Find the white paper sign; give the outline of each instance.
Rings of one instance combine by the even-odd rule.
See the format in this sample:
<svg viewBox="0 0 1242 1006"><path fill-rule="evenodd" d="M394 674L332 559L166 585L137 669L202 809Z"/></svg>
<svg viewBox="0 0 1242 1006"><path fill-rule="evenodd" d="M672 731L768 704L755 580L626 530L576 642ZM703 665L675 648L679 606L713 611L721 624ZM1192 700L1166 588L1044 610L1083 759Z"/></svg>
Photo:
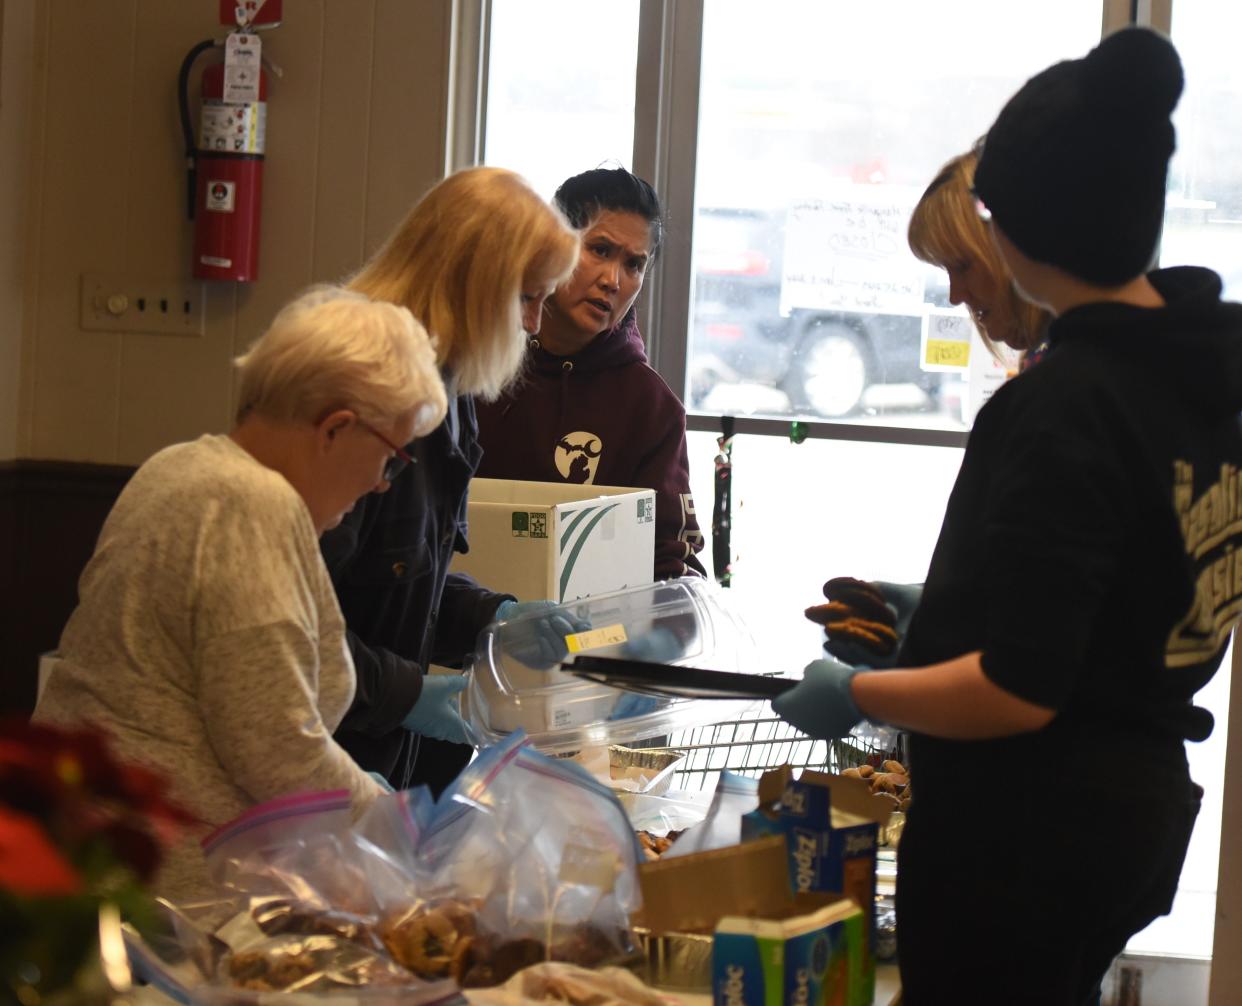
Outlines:
<svg viewBox="0 0 1242 1006"><path fill-rule="evenodd" d="M795 308L876 313L921 313L924 296L925 267L909 252L905 235L917 192L905 186L843 184L830 190L823 197L797 200L790 207L786 220L780 310L785 315Z"/></svg>
<svg viewBox="0 0 1242 1006"><path fill-rule="evenodd" d="M223 99L227 103L251 103L259 101L261 53L261 41L257 34L234 32L227 37L225 48L224 87Z"/></svg>
<svg viewBox="0 0 1242 1006"><path fill-rule="evenodd" d="M960 375L964 382L961 405L963 423L970 425L981 407L1016 369L1016 363L1002 345L995 352L985 344L973 319L962 309L941 309L927 305L923 321L920 351L920 368L926 371Z"/></svg>
<svg viewBox="0 0 1242 1006"><path fill-rule="evenodd" d="M951 372L965 375L973 355L972 350L977 335L975 323L964 311L940 309L928 306L924 315L921 333L919 364L922 370L930 372Z"/></svg>

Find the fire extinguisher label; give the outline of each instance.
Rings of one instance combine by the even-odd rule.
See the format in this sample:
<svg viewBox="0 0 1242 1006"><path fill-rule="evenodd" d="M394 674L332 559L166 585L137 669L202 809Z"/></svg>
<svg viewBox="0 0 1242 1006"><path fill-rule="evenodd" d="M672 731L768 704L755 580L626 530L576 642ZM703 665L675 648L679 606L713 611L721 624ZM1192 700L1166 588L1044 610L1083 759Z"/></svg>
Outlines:
<svg viewBox="0 0 1242 1006"><path fill-rule="evenodd" d="M226 38L223 91L223 97L226 102L235 103L258 102L260 95L261 40L257 34L234 32Z"/></svg>
<svg viewBox="0 0 1242 1006"><path fill-rule="evenodd" d="M262 102L241 105L224 103L216 99L209 99L203 103L200 120L199 149L205 152L219 152L263 154L265 150L266 103Z"/></svg>
<svg viewBox="0 0 1242 1006"><path fill-rule="evenodd" d="M234 212L235 200L235 182L231 181L209 179L205 186L205 209L212 212L229 213Z"/></svg>

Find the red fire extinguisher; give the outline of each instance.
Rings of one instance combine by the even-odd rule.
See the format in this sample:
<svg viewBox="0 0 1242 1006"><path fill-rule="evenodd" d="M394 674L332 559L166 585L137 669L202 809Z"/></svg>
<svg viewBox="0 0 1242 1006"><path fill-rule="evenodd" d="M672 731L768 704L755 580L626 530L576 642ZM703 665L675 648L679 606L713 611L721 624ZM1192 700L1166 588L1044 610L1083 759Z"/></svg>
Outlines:
<svg viewBox="0 0 1242 1006"><path fill-rule="evenodd" d="M257 5L252 2L236 6L238 29L223 40L210 39L193 46L182 62L178 85L181 120L187 163L187 211L194 223L193 276L200 279L252 282L258 278L263 171L265 149L267 77L261 64L257 37L247 33ZM202 73L198 137L194 135L189 106L189 76L195 60L206 50L219 47L226 50L226 62L210 65ZM266 8L265 21L279 23L279 1L256 4ZM227 21L235 7L222 2L220 15Z"/></svg>

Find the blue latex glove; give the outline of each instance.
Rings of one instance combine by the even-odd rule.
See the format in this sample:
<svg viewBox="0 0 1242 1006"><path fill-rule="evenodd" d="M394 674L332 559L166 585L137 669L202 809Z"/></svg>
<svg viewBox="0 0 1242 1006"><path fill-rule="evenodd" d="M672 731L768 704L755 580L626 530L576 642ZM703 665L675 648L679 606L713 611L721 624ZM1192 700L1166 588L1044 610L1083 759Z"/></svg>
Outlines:
<svg viewBox="0 0 1242 1006"><path fill-rule="evenodd" d="M495 620L502 621L521 618L505 635L505 647L523 664L533 669L545 670L557 667L568 655L567 636L590 629L590 623L567 613L560 605L550 600L521 602L506 600L500 604L495 613Z"/></svg>
<svg viewBox="0 0 1242 1006"><path fill-rule="evenodd" d="M825 652L848 664L865 668L886 669L896 666L897 655L906 636L912 616L920 603L923 591L923 584L898 584L882 581L873 581L872 585L878 590L896 617L895 631L897 635L897 645L890 654L882 655L858 641L828 638L824 645Z"/></svg>
<svg viewBox="0 0 1242 1006"><path fill-rule="evenodd" d="M685 647L673 632L665 627L656 627L649 632L626 642L622 647L619 655L627 659L658 663L664 663L684 656ZM618 700L607 720L612 721L633 718L645 715L665 706L669 699L626 691Z"/></svg>
<svg viewBox="0 0 1242 1006"><path fill-rule="evenodd" d="M685 656L685 646L671 630L665 627L659 626L650 631L627 641L622 647L619 655L626 659L656 663L667 663Z"/></svg>
<svg viewBox="0 0 1242 1006"><path fill-rule="evenodd" d="M833 739L847 736L863 717L850 692L851 681L860 670L832 658L822 658L808 664L799 683L772 700L772 708L782 718L810 737L825 739Z"/></svg>
<svg viewBox="0 0 1242 1006"><path fill-rule="evenodd" d="M458 696L466 686L467 680L464 674L428 674L423 677L422 691L418 700L402 722L404 729L430 738L457 743L472 743L471 733L460 714Z"/></svg>
<svg viewBox="0 0 1242 1006"><path fill-rule="evenodd" d="M386 793L390 793L394 792L394 788L389 782L385 776L378 772L372 771L366 772Z"/></svg>

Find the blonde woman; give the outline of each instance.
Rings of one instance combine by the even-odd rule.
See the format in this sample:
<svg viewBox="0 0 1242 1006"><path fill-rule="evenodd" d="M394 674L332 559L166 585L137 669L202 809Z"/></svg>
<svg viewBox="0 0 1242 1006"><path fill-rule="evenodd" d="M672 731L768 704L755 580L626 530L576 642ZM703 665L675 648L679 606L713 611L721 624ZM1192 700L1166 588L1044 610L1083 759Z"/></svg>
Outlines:
<svg viewBox="0 0 1242 1006"><path fill-rule="evenodd" d="M925 190L912 214L908 229L908 244L917 258L947 271L950 285L950 302L967 306L986 344L1002 343L1023 353L1022 369L1038 360L1052 316L1049 312L1020 298L1013 285L1011 275L995 246L978 211L972 190L978 155L974 149L949 160Z"/></svg>
<svg viewBox="0 0 1242 1006"><path fill-rule="evenodd" d="M948 161L923 193L912 214L908 229L908 244L918 259L947 270L951 303L966 305L984 342L992 349L998 342L1021 352L1020 370L1026 370L1044 356L1048 348L1047 333L1052 320L1052 313L1023 299L1016 290L1010 272L980 216L972 188L979 152L972 150ZM892 608L896 642L882 626L869 625L866 632L858 632L857 619L868 617L851 600L858 585L847 578L830 580L824 587L825 596L837 605L835 620L826 626L826 651L847 663L881 668L895 666L899 647L922 596L922 585L873 581L870 592ZM808 617L822 622L824 607L808 608Z"/></svg>
<svg viewBox="0 0 1242 1006"><path fill-rule="evenodd" d="M513 379L521 365L528 332L537 332L544 300L578 261L578 238L559 212L538 196L518 174L484 166L459 172L438 183L417 203L372 260L349 283L355 290L405 306L430 330L449 397L448 417L430 436L407 447L416 461L387 494L366 497L321 544L346 621L359 680L358 696L336 737L365 768L382 773L399 789L423 781L439 791L468 760L467 734L455 704L464 681L460 675L426 675L429 663L456 666L473 646L478 633L512 597L483 588L468 576L447 572L454 551L466 551L466 493L481 457L473 398L494 399Z"/></svg>
<svg viewBox="0 0 1242 1006"><path fill-rule="evenodd" d="M241 377L240 405L233 431L167 447L139 467L111 511L79 584L80 602L64 629L57 666L36 708L35 720L58 724L91 723L109 732L121 757L147 765L169 779L175 799L203 823L171 852L155 883L155 892L175 900L194 900L212 894L197 840L258 802L302 790L348 789L359 811L382 790L331 737L355 693L354 671L344 643L344 623L318 549L318 535L338 524L360 495L385 492L404 462L402 445L438 426L447 404L426 334L406 310L343 289L312 290L281 311L265 335L237 363Z"/></svg>

